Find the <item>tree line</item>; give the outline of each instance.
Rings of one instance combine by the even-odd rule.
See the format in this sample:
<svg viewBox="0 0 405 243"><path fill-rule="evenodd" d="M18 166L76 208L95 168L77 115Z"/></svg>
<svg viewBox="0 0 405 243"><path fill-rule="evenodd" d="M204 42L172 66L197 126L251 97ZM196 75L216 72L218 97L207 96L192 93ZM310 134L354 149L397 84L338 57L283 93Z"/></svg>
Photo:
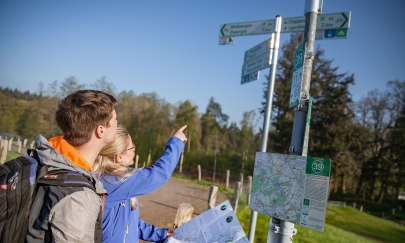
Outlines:
<svg viewBox="0 0 405 243"><path fill-rule="evenodd" d="M102 90L114 95L120 101L117 110L119 123L128 129L137 145L137 151L142 161L146 161L149 154L157 160L169 135L182 125L187 124L187 135L189 139L185 149L183 170L187 173L196 173L197 164L201 164L208 178L212 175L214 157L217 161L216 172L220 181L229 168L235 180L240 172L250 176L253 172L255 151L259 148L261 132L257 130L260 113L265 107L267 82L264 82L263 105L256 110L244 112L241 122L229 122L229 118L213 96L209 99L205 110L201 115L198 111L198 106L187 100L175 105L167 102L156 93L135 94L132 90L117 92L112 82L103 77L87 87L72 76L61 82L55 81L48 84L39 83L39 92L32 93L0 87L0 132L8 132L27 138L33 138L40 133L49 138L61 133L54 121L54 115L59 99L76 90L86 88ZM367 200L396 203L399 193L404 190L405 178L405 81L394 80L387 82L385 90L372 90L358 101L353 101L349 88L355 84L355 75L341 72L333 64L333 60L326 59L324 50L317 48L315 52L310 92L313 100L308 156L327 157L332 158L331 193L355 195ZM290 40L283 44L277 72L274 95L272 119L267 152L287 153L291 140L294 111L288 107L293 69L294 51L302 41L302 36L292 35Z"/></svg>

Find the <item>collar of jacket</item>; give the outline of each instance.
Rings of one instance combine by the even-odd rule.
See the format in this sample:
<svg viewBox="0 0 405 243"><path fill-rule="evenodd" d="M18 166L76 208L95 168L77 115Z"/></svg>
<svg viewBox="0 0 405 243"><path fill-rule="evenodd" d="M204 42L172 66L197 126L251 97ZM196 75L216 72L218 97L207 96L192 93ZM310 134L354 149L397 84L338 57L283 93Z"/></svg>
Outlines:
<svg viewBox="0 0 405 243"><path fill-rule="evenodd" d="M49 140L49 144L58 151L70 161L77 166L89 171L92 169L89 163L80 155L76 149L63 138L63 136L58 136L50 139Z"/></svg>

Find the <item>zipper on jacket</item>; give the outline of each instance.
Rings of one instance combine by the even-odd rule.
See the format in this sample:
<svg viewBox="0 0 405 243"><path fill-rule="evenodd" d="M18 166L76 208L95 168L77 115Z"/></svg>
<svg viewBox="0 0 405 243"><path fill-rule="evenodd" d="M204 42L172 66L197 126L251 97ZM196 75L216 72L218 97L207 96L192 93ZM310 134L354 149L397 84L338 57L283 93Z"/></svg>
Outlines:
<svg viewBox="0 0 405 243"><path fill-rule="evenodd" d="M124 239L123 243L126 243L126 238L128 234L129 230L128 228L128 224L126 224L125 230Z"/></svg>

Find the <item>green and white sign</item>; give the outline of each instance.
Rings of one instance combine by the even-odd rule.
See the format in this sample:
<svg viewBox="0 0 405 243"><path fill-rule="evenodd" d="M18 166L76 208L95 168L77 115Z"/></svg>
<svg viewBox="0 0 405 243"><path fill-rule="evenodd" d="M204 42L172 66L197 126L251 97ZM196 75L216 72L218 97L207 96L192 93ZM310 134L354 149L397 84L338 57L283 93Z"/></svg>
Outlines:
<svg viewBox="0 0 405 243"><path fill-rule="evenodd" d="M255 72L250 74L244 75L241 76L241 84L243 84L251 82L259 79L260 73L260 71Z"/></svg>
<svg viewBox="0 0 405 243"><path fill-rule="evenodd" d="M223 24L220 26L220 30L219 37L232 36L243 36L247 35L268 34L274 32L275 20L273 19L269 20L255 21ZM346 29L350 28L351 11L342 12L318 15L317 22L317 30ZM282 21L281 32L285 33L298 32L304 32L305 26L305 16L300 16L296 17L284 18Z"/></svg>
<svg viewBox="0 0 405 243"><path fill-rule="evenodd" d="M253 177L251 201L250 208L261 213L284 220L295 223L320 232L324 232L325 217L326 213L327 199L329 188L329 180L331 165L331 160L327 158L308 157L295 155L258 152L256 154Z"/></svg>
<svg viewBox="0 0 405 243"><path fill-rule="evenodd" d="M313 101L313 97L311 96L309 100L307 116L305 128L304 141L303 145L302 156L307 156L309 141L309 140L310 122L312 110Z"/></svg>
<svg viewBox="0 0 405 243"><path fill-rule="evenodd" d="M246 75L252 74L263 69L270 67L271 63L271 47L272 43L271 39L269 39L251 48L245 52L244 61L244 63L242 69L242 77Z"/></svg>
<svg viewBox="0 0 405 243"><path fill-rule="evenodd" d="M227 36L229 37L219 37L219 45L227 45L234 44L235 40L234 42L234 37Z"/></svg>
<svg viewBox="0 0 405 243"><path fill-rule="evenodd" d="M315 38L319 40L326 39L346 39L348 36L348 29L346 28L341 28L337 29L334 29L318 30L317 29Z"/></svg>
<svg viewBox="0 0 405 243"><path fill-rule="evenodd" d="M291 108L299 105L301 96L301 88L303 76L303 67L305 59L305 48L306 44L305 42L300 46L299 46L295 53L294 57L294 61L293 74L291 88L289 106Z"/></svg>
<svg viewBox="0 0 405 243"><path fill-rule="evenodd" d="M241 36L250 35L265 34L272 33L274 30L275 20L264 20L260 21L256 21L244 22L234 23L222 24L220 27L220 31L219 35L220 37L231 36Z"/></svg>

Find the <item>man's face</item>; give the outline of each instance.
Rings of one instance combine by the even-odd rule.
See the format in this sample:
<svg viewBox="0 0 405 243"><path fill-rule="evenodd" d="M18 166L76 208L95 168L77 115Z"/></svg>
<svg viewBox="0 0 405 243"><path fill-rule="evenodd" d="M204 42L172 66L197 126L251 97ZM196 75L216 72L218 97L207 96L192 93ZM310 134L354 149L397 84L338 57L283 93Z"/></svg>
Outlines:
<svg viewBox="0 0 405 243"><path fill-rule="evenodd" d="M109 127L106 127L106 131L105 142L108 143L114 142L116 138L117 128L117 115L115 110L113 110L111 119L110 119L109 123Z"/></svg>

